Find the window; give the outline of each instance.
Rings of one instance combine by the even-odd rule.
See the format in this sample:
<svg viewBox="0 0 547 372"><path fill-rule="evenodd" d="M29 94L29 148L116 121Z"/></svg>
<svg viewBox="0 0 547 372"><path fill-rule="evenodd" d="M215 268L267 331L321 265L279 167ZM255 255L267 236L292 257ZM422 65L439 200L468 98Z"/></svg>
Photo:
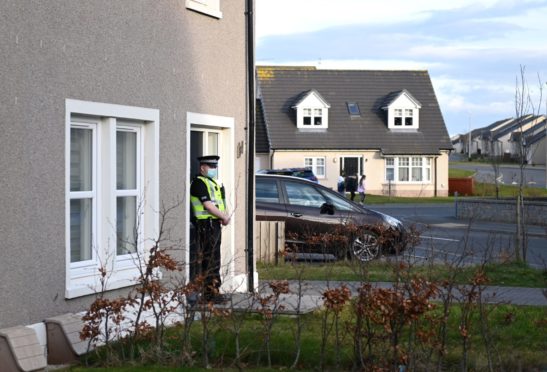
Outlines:
<svg viewBox="0 0 547 372"><path fill-rule="evenodd" d="M311 126L312 122L314 126L321 126L322 124L322 109L318 109L304 108L303 111L303 125L307 126Z"/></svg>
<svg viewBox="0 0 547 372"><path fill-rule="evenodd" d="M93 293L99 289L99 269L104 266L110 274L106 289L113 289L134 284L133 280L139 272L139 259L150 246L148 239L153 238L157 229L158 185L157 181L159 165L158 143L159 135L159 112L155 110L82 101L66 100L67 120L67 240L67 279L66 298L72 298ZM148 158L145 163L145 152Z"/></svg>
<svg viewBox="0 0 547 372"><path fill-rule="evenodd" d="M385 181L396 181L402 183L407 183L418 182L422 183L431 181L431 157L393 157L385 159Z"/></svg>
<svg viewBox="0 0 547 372"><path fill-rule="evenodd" d="M297 129L328 129L328 110L330 106L318 92L312 89L312 90L303 93L302 98L291 107L296 110Z"/></svg>
<svg viewBox="0 0 547 372"><path fill-rule="evenodd" d="M326 162L324 157L308 157L304 159L304 166L307 167L311 168L313 172L317 178L325 178L326 172Z"/></svg>
<svg viewBox="0 0 547 372"><path fill-rule="evenodd" d="M411 109L405 109L405 115L404 120L405 118L405 126L412 126L413 124L413 110Z"/></svg>
<svg viewBox="0 0 547 372"><path fill-rule="evenodd" d="M382 109L386 110L388 114L387 120L388 128L393 129L419 129L419 113L422 106L420 102L415 98L405 89L391 93L386 96L384 106L383 104Z"/></svg>
<svg viewBox="0 0 547 372"><path fill-rule="evenodd" d="M398 168L398 181L402 182L409 181L409 158L407 157L402 157L397 160L399 161Z"/></svg>
<svg viewBox="0 0 547 372"><path fill-rule="evenodd" d="M222 18L222 13L220 10L220 0L186 0L186 6L187 8L198 12L204 14L217 18Z"/></svg>
<svg viewBox="0 0 547 372"><path fill-rule="evenodd" d="M395 159L393 158L387 158L385 159L386 163L386 181L394 181L395 169Z"/></svg>
<svg viewBox="0 0 547 372"><path fill-rule="evenodd" d="M257 179L256 184L256 189L255 187L256 193L256 202L273 203L280 203L278 188L276 180L262 179Z"/></svg>
<svg viewBox="0 0 547 372"><path fill-rule="evenodd" d="M403 116L402 111L404 110L400 109L395 109L394 112L394 125L397 126L401 126L402 124Z"/></svg>
<svg viewBox="0 0 547 372"><path fill-rule="evenodd" d="M314 125L322 125L322 109L314 109L314 115L313 117L314 121Z"/></svg>
<svg viewBox="0 0 547 372"><path fill-rule="evenodd" d="M309 207L315 207L320 208L326 201L325 197L312 185L302 184L303 183L285 182L287 194L289 204L293 205Z"/></svg>
<svg viewBox="0 0 547 372"><path fill-rule="evenodd" d="M351 117L358 117L361 115L359 107L357 103L353 102L348 102L347 105L348 111Z"/></svg>

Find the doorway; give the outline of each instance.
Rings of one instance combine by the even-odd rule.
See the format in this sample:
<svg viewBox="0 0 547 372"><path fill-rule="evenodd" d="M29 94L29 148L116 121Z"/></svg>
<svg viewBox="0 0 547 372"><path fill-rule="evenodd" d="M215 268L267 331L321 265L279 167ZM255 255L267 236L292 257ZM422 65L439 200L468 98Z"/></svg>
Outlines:
<svg viewBox="0 0 547 372"><path fill-rule="evenodd" d="M346 176L359 176L363 174L363 156L342 156L339 160L340 169L339 170L339 174L342 174L343 171Z"/></svg>
<svg viewBox="0 0 547 372"><path fill-rule="evenodd" d="M193 113L188 112L187 117L187 145L186 153L187 157L186 186L187 193L186 202L186 208L190 217L191 210L189 192L192 179L199 173L199 164L198 157L208 155L216 155L220 156L218 171L218 180L224 185L226 192L226 203L229 211L233 211L234 207L233 201L235 196L234 183L234 119L230 117ZM232 280L234 269L234 234L235 216L232 216L232 222L227 227L223 228L221 252L221 275L223 284ZM193 225L187 222L186 244L189 248L186 253L186 271L190 280L195 276L195 270L190 263L195 261L196 250L194 245L195 233Z"/></svg>

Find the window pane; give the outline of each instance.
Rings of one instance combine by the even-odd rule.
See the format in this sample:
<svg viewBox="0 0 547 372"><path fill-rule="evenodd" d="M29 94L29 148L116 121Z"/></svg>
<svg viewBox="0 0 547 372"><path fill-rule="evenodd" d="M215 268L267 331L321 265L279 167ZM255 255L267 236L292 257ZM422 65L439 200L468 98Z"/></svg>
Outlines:
<svg viewBox="0 0 547 372"><path fill-rule="evenodd" d="M304 161L305 167L312 167L313 165L313 159L311 158L305 158L305 163Z"/></svg>
<svg viewBox="0 0 547 372"><path fill-rule="evenodd" d="M412 117L413 115L413 110L411 109L405 109L405 116L408 117Z"/></svg>
<svg viewBox="0 0 547 372"><path fill-rule="evenodd" d="M405 125L408 126L412 126L413 124L413 118L406 117L405 120Z"/></svg>
<svg viewBox="0 0 547 372"><path fill-rule="evenodd" d="M70 262L77 262L90 260L92 256L92 198L87 198L85 199L74 199L70 201Z"/></svg>
<svg viewBox="0 0 547 372"><path fill-rule="evenodd" d="M351 205L346 199L335 194L327 193L327 197L329 200L329 202L333 204L335 208L335 211L341 212L342 211L353 211L354 209Z"/></svg>
<svg viewBox="0 0 547 372"><path fill-rule="evenodd" d="M409 158L407 157L403 157L399 158L399 165L402 166L408 166L409 164Z"/></svg>
<svg viewBox="0 0 547 372"><path fill-rule="evenodd" d="M324 177L325 175L325 159L323 158L317 158L316 161L316 168L315 172L316 176Z"/></svg>
<svg viewBox="0 0 547 372"><path fill-rule="evenodd" d="M399 126L403 125L402 124L402 118L400 117L395 117L394 120L394 125Z"/></svg>
<svg viewBox="0 0 547 372"><path fill-rule="evenodd" d="M306 125L311 125L311 117L309 116L304 116L303 120L303 124Z"/></svg>
<svg viewBox="0 0 547 372"><path fill-rule="evenodd" d="M289 204L293 205L297 205L311 207L319 207L325 203L325 198L312 186L304 184L288 182L286 184L287 195L289 200Z"/></svg>
<svg viewBox="0 0 547 372"><path fill-rule="evenodd" d="M209 132L208 135L208 145L207 143L208 148L207 149L208 155L218 155L218 140L219 134L214 132Z"/></svg>
<svg viewBox="0 0 547 372"><path fill-rule="evenodd" d="M386 158L386 166L393 166L394 164L394 158Z"/></svg>
<svg viewBox="0 0 547 372"><path fill-rule="evenodd" d="M412 181L422 181L422 168L412 168Z"/></svg>
<svg viewBox="0 0 547 372"><path fill-rule="evenodd" d="M311 116L311 111L312 113L311 109L307 108L304 108L303 111L304 115L307 116Z"/></svg>
<svg viewBox="0 0 547 372"><path fill-rule="evenodd" d="M277 186L277 182L274 180L257 180L256 187L256 202L275 203L279 203L279 195Z"/></svg>
<svg viewBox="0 0 547 372"><path fill-rule="evenodd" d="M320 116L315 116L314 119L314 125L321 125L322 123L322 117Z"/></svg>
<svg viewBox="0 0 547 372"><path fill-rule="evenodd" d="M386 180L389 181L393 181L394 179L394 169L392 168L387 168L386 171Z"/></svg>
<svg viewBox="0 0 547 372"><path fill-rule="evenodd" d="M421 167L422 165L422 158L420 157L412 157L412 166L417 166Z"/></svg>
<svg viewBox="0 0 547 372"><path fill-rule="evenodd" d="M409 169L406 167L400 167L399 170L399 181L408 181L409 179Z"/></svg>
<svg viewBox="0 0 547 372"><path fill-rule="evenodd" d="M93 133L92 129L86 128L71 128L70 161L70 191L92 191L92 155Z"/></svg>
<svg viewBox="0 0 547 372"><path fill-rule="evenodd" d="M136 184L137 176L136 178L137 156L137 132L118 131L116 138L116 158L117 188L118 190L129 189L136 189Z"/></svg>
<svg viewBox="0 0 547 372"><path fill-rule="evenodd" d="M394 109L394 115L397 116L402 116L402 109Z"/></svg>
<svg viewBox="0 0 547 372"><path fill-rule="evenodd" d="M136 252L136 235L135 237L136 229L136 196L117 197L117 238L118 242L117 247L117 255L121 255Z"/></svg>
<svg viewBox="0 0 547 372"><path fill-rule="evenodd" d="M322 109L314 109L314 116L322 116Z"/></svg>

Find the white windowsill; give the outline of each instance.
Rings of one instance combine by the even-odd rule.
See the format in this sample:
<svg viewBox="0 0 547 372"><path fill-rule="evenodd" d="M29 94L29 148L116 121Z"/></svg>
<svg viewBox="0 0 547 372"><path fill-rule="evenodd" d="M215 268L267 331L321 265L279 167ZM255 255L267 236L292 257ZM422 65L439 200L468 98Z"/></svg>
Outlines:
<svg viewBox="0 0 547 372"><path fill-rule="evenodd" d="M220 19L222 18L222 13L219 9L215 9L210 5L205 4L203 1L190 0L186 0L186 8L193 10L198 12L215 18Z"/></svg>

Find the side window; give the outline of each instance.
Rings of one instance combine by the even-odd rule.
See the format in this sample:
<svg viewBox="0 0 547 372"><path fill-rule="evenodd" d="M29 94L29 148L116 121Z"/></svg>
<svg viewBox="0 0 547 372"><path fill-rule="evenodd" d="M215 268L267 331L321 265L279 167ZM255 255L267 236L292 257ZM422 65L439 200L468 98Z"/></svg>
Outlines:
<svg viewBox="0 0 547 372"><path fill-rule="evenodd" d="M326 201L325 197L312 185L308 185L303 183L289 182L285 182L287 194L289 205L294 205L310 207L321 207Z"/></svg>
<svg viewBox="0 0 547 372"><path fill-rule="evenodd" d="M255 198L257 202L272 203L280 203L278 188L276 180L270 179L257 179L256 184L256 194Z"/></svg>
<svg viewBox="0 0 547 372"><path fill-rule="evenodd" d="M330 203L334 205L335 209L335 211L340 212L345 211L347 212L354 211L354 207L345 199L335 194L331 194L329 193L328 192L327 197Z"/></svg>

